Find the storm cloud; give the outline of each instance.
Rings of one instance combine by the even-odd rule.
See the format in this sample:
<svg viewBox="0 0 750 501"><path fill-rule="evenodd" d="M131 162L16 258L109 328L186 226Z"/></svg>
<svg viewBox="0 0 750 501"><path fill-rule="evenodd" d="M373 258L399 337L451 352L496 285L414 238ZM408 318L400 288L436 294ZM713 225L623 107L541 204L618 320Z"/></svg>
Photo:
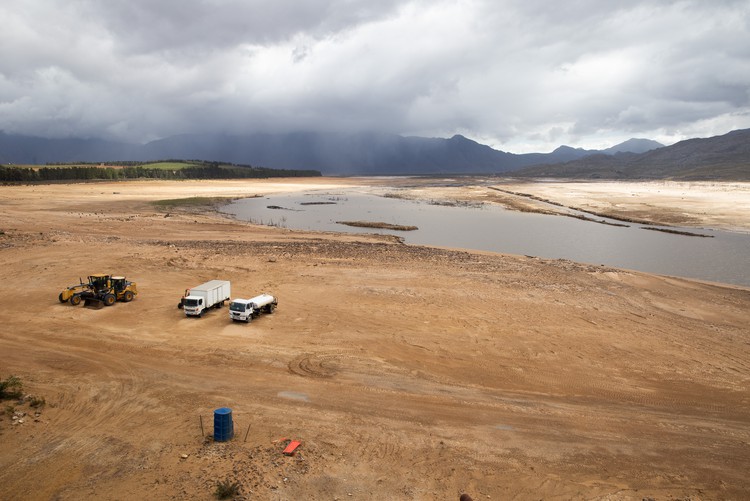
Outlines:
<svg viewBox="0 0 750 501"><path fill-rule="evenodd" d="M325 131L374 131L443 137L459 133L508 152L548 151L561 144L601 149L631 137L647 137L668 144L687 137L704 137L750 127L750 3L746 1L614 1L578 0L554 5L542 0L369 1L359 0L174 0L154 2L149 0L4 0L0 5L0 48L0 128L6 132L54 137L95 137L141 142L182 133Z"/></svg>

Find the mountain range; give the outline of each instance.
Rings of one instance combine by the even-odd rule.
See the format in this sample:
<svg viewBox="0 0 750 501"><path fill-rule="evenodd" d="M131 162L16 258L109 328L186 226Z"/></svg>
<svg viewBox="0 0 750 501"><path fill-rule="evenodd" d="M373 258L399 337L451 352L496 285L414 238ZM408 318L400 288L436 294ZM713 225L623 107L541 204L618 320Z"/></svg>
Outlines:
<svg viewBox="0 0 750 501"><path fill-rule="evenodd" d="M596 153L572 161L551 165L540 165L521 169L513 174L514 176L583 179L601 178L606 179L662 179L691 180L733 180L750 181L750 129L741 129L720 136L684 140L669 146L654 149L638 154L628 152L611 155Z"/></svg>
<svg viewBox="0 0 750 501"><path fill-rule="evenodd" d="M168 159L195 159L285 169L315 169L326 175L389 175L492 174L553 177L614 178L651 178L668 177L697 178L727 176L731 179L747 179L750 160L750 128L707 139L690 139L668 147L647 139L632 139L604 150L589 150L562 146L549 153L514 154L494 149L459 135L448 138L427 138L378 133L335 133L301 132L282 134L227 135L223 134L173 136L143 144L138 144L92 139L53 139L0 133L0 164L37 164L75 162L148 161Z"/></svg>

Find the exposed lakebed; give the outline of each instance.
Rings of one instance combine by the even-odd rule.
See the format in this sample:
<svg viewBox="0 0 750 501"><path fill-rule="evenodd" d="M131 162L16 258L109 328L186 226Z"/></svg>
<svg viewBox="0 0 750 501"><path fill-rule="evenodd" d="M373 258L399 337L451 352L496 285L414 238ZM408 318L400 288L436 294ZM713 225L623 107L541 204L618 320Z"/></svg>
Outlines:
<svg viewBox="0 0 750 501"><path fill-rule="evenodd" d="M750 235L710 229L646 226L594 217L598 222L570 217L512 211L492 204L457 205L440 205L424 201L415 201L352 191L348 192L317 192L286 194L237 200L223 207L221 211L243 220L293 229L355 233L378 233L398 235L405 243L510 253L552 259L568 259L580 262L746 286L750 286ZM343 223L352 221L369 223L380 227L354 226ZM706 236L712 238L697 238L679 232Z"/></svg>

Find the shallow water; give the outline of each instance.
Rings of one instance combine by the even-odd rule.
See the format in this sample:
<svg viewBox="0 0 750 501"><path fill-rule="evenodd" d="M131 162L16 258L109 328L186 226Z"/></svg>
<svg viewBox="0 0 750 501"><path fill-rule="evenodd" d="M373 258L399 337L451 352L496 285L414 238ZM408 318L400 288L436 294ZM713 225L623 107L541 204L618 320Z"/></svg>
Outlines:
<svg viewBox="0 0 750 501"><path fill-rule="evenodd" d="M244 199L223 207L221 211L243 220L295 229L357 233L383 233L401 236L405 243L491 251L554 259L561 258L581 262L746 286L750 286L750 235L709 229L669 228L713 236L704 238L644 230L643 225L628 223L628 227L612 226L566 217L512 211L488 204L472 206L446 206L354 192L313 192ZM416 231L400 231L370 228L360 228L339 224L338 221L363 221L418 226Z"/></svg>

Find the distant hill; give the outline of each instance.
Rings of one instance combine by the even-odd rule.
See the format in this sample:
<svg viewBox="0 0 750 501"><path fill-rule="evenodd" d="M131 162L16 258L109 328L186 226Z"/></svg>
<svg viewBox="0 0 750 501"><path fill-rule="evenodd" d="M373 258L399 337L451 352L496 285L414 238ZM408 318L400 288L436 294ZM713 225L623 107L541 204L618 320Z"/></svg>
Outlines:
<svg viewBox="0 0 750 501"><path fill-rule="evenodd" d="M579 158L592 152L562 146L550 154L514 154L500 151L458 135L448 138L406 137L394 134L372 133L331 133L299 132L284 134L255 134L243 136L222 134L206 135L189 134L173 136L141 145L90 139L48 139L0 133L0 163L35 164L66 162L145 161L163 159L193 159L234 163L281 169L314 169L329 175L404 175L427 174L497 174L540 163L554 163Z"/></svg>
<svg viewBox="0 0 750 501"><path fill-rule="evenodd" d="M312 169L328 175L454 175L489 174L551 177L633 179L675 178L680 179L748 179L748 162L750 158L750 130L740 130L713 138L688 140L666 147L647 139L632 139L604 150L589 150L562 146L550 153L514 154L497 150L459 135L448 138L407 137L380 133L327 133L305 132L278 134L228 135L176 135L142 145L91 139L49 139L0 133L0 163L39 164L62 162L149 161L164 159L193 159L280 169Z"/></svg>
<svg viewBox="0 0 750 501"><path fill-rule="evenodd" d="M71 162L84 161L88 162L112 160L129 160L136 145L125 143L108 141L99 139L80 139L76 138L64 139L50 139L30 136L7 134L0 131L0 164L12 163L19 164L43 164L59 162Z"/></svg>
<svg viewBox="0 0 750 501"><path fill-rule="evenodd" d="M642 153L659 148L663 147L664 145L656 141L648 139L638 138L633 138L624 142L601 151L601 153L610 154L612 155L620 153Z"/></svg>
<svg viewBox="0 0 750 501"><path fill-rule="evenodd" d="M243 162L275 168L308 169L319 170L328 175L418 175L441 174L499 174L540 163L565 161L585 155L584 149L575 154L555 152L548 154L513 154L497 150L459 135L447 139L443 138L406 137L394 134L374 133L328 133L301 132L286 134L257 134L246 136L221 135L207 136L184 135L171 137L144 145L148 158L208 158L237 163Z"/></svg>
<svg viewBox="0 0 750 501"><path fill-rule="evenodd" d="M713 137L684 140L673 145L659 148L642 153L619 153L615 155L596 154L579 159L555 165L540 165L521 169L513 174L514 176L568 178L577 179L649 179L712 180L717 179L750 181L750 129L744 129Z"/></svg>
<svg viewBox="0 0 750 501"><path fill-rule="evenodd" d="M302 168L319 170L330 175L380 175L502 172L534 163L516 155L495 150L460 136L455 136L449 139L406 137L393 134L363 133L347 134L301 132L286 134L257 134L246 136L221 135L205 136L183 135L152 142L144 146L144 153L151 158L170 158L178 155L182 158L213 158L235 163L243 162L277 168Z"/></svg>

